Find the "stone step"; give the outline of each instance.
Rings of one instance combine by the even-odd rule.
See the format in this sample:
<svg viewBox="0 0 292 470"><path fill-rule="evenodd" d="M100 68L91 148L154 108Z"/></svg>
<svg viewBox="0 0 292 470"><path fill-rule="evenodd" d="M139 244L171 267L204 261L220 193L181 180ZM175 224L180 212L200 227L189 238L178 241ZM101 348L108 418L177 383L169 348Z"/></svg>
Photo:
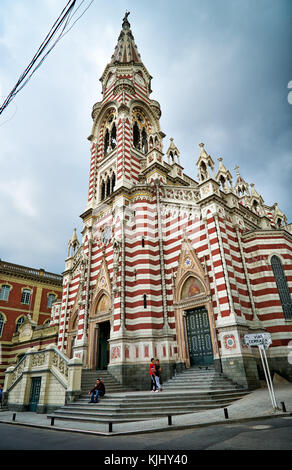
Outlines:
<svg viewBox="0 0 292 470"><path fill-rule="evenodd" d="M97 417L110 419L114 417L115 418L129 419L129 417L134 418L138 418L142 420L153 419L169 415L186 414L204 410L216 409L224 407L230 404L225 402L220 404L212 403L205 405L179 406L153 410L137 410L136 408L125 410L105 410L99 409L86 411L78 410L68 410L62 409L54 412L54 415L58 417L59 415L75 418ZM92 407L99 406L93 404Z"/></svg>
<svg viewBox="0 0 292 470"><path fill-rule="evenodd" d="M131 413L137 411L147 414L149 411L149 407L145 403L138 405L134 403L109 404L107 405L99 401L97 404L91 404L67 405L58 411L64 412L65 409L68 413L85 412L89 413L96 412L103 413L114 412L118 413L123 412ZM185 402L186 401L172 402L151 402L151 411L156 410L165 412L166 409L168 413L171 409L174 414L176 410L186 410L186 414L191 409L201 408L221 406L228 406L228 404L241 398L242 397L228 397L230 398L207 399Z"/></svg>
<svg viewBox="0 0 292 470"><path fill-rule="evenodd" d="M79 421L90 420L88 421L94 420L106 422L113 421L117 422L156 419L160 417L164 417L170 415L180 415L197 412L204 410L216 409L228 406L232 402L226 403L227 402L219 404L197 405L186 407L172 407L161 409L140 411L135 408L131 410L120 410L110 411L96 410L92 409L92 410L83 412L81 411L68 411L64 409L57 410L52 414L48 415L48 417L55 417L59 419L67 418L67 419ZM92 407L98 407L98 404L93 404Z"/></svg>
<svg viewBox="0 0 292 470"><path fill-rule="evenodd" d="M149 392L137 395L133 391L131 395L126 393L110 394L106 394L102 399L102 401L107 402L113 402L118 403L126 401L131 402L148 402L154 399L165 400L193 400L200 399L206 397L210 398L210 396L214 397L221 396L244 396L248 393L239 389L223 389L209 389L205 391L199 390L201 391L184 390L179 393L175 393L171 391L164 390L158 394L154 394L151 392ZM83 403L89 400L88 394L84 394L76 401L73 403Z"/></svg>
<svg viewBox="0 0 292 470"><path fill-rule="evenodd" d="M163 389L162 393L141 392L137 392L126 389L105 371L83 371L82 380L82 388L84 392L78 400L63 407L48 416L62 420L81 421L107 423L118 423L154 419L170 415L178 415L225 407L245 396L248 391L226 379L223 375L211 368L206 369L191 368L176 375L162 385ZM97 377L102 378L106 388L106 395L96 404L88 404L89 397L87 390L92 389Z"/></svg>

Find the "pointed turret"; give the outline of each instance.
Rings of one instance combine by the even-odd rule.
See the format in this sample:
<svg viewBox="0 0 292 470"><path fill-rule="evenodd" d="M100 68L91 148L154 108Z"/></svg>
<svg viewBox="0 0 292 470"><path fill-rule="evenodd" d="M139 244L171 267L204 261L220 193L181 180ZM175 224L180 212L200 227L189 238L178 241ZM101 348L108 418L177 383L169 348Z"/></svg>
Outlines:
<svg viewBox="0 0 292 470"><path fill-rule="evenodd" d="M198 175L199 181L200 182L206 181L207 180L212 177L210 173L209 168L210 167L213 174L214 168L214 162L212 158L206 151L204 147L204 143L200 143L199 145L201 149L199 158L198 159L196 163L197 166L199 171Z"/></svg>
<svg viewBox="0 0 292 470"><path fill-rule="evenodd" d="M249 196L249 186L246 182L242 177L239 172L239 167L240 166L236 165L235 169L237 177L234 188L235 188L236 193L239 197L248 196Z"/></svg>
<svg viewBox="0 0 292 470"><path fill-rule="evenodd" d="M173 138L170 138L170 143L169 147L167 151L168 163L171 165L175 163L178 163L180 166L180 153L177 147L175 146Z"/></svg>
<svg viewBox="0 0 292 470"><path fill-rule="evenodd" d="M68 257L74 256L74 255L79 247L80 245L79 241L78 240L76 232L76 228L74 228L72 236L68 243Z"/></svg>
<svg viewBox="0 0 292 470"><path fill-rule="evenodd" d="M216 175L216 180L220 183L223 190L226 191L230 190L232 187L232 176L229 170L227 170L223 163L223 160L222 157L218 158L219 164L219 166L218 171ZM229 185L228 187L228 183L229 181Z"/></svg>

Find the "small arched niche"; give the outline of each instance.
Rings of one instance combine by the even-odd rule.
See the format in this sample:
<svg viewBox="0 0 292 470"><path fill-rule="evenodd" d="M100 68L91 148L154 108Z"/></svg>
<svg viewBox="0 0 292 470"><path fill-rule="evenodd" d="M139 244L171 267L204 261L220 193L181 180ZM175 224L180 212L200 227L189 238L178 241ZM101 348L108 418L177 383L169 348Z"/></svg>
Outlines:
<svg viewBox="0 0 292 470"><path fill-rule="evenodd" d="M186 280L182 286L181 290L180 299L184 300L199 294L203 294L205 293L205 289L201 281L197 278L193 276L189 276Z"/></svg>
<svg viewBox="0 0 292 470"><path fill-rule="evenodd" d="M96 311L97 314L105 313L109 311L110 307L110 302L108 297L106 294L102 294L97 304Z"/></svg>

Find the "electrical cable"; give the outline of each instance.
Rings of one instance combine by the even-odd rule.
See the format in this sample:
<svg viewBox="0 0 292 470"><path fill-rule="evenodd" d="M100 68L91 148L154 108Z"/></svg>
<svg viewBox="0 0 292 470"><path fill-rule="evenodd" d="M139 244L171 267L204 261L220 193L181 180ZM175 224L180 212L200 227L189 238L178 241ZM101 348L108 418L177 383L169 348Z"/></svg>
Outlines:
<svg viewBox="0 0 292 470"><path fill-rule="evenodd" d="M48 55L56 45L74 26L77 22L85 13L92 4L94 0L91 0L89 4L82 12L69 28L69 26L74 16L86 0L81 0L81 2L75 10L74 12L73 9L76 3L76 0L69 0L57 19L54 23L47 35L28 66L19 78L17 82L3 103L0 108L0 116L10 102L23 88L31 78L34 73L40 66ZM53 38L60 29L63 24L63 26L57 38L41 59L37 65L35 65L42 54L52 41Z"/></svg>

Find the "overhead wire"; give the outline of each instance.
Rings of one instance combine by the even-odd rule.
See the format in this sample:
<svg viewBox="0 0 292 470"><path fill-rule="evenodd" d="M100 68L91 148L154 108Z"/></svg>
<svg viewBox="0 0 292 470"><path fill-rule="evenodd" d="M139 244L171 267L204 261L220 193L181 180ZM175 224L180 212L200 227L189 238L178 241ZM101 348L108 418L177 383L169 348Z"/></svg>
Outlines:
<svg viewBox="0 0 292 470"><path fill-rule="evenodd" d="M56 45L73 27L77 22L85 13L92 4L94 0L91 0L89 4L82 12L70 27L71 28L67 29L70 23L77 12L85 1L86 0L81 0L81 2L73 12L73 9L76 3L76 0L69 0L54 23L50 30L31 61L19 78L16 84L2 104L0 108L0 116L12 99L20 92L43 62L48 55ZM62 26L62 28L57 38L41 59L39 58L44 52L52 41Z"/></svg>

